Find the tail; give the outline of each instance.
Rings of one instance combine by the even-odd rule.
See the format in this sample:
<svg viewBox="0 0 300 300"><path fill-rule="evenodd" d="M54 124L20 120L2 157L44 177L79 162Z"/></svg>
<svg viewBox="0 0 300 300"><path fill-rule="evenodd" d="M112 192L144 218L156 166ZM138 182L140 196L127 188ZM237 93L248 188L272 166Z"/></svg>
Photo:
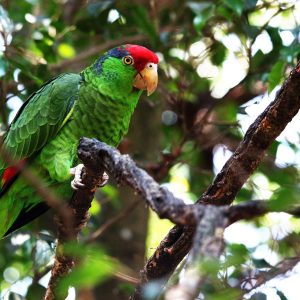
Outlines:
<svg viewBox="0 0 300 300"><path fill-rule="evenodd" d="M20 228L33 220L45 212L49 209L48 205L44 202L40 202L35 205L28 208L24 207L20 212L15 220L3 236L4 237L16 230ZM0 170L0 202L4 196L9 190L11 186L12 186L19 176L26 164L26 158L25 160L20 161L17 166L8 167L8 168Z"/></svg>
<svg viewBox="0 0 300 300"><path fill-rule="evenodd" d="M49 209L49 207L45 202L41 202L39 203L33 207L27 210L25 209L21 211L17 218L11 226L4 235L4 237L10 234L16 230L22 227L33 220L38 217ZM0 197L0 202L1 200L1 195Z"/></svg>

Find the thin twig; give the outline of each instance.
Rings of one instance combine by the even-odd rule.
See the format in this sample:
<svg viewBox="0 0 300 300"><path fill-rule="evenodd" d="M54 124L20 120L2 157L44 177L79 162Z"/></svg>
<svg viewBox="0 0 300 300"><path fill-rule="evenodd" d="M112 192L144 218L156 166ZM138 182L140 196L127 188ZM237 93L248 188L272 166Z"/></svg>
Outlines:
<svg viewBox="0 0 300 300"><path fill-rule="evenodd" d="M116 223L118 222L129 215L138 205L140 203L141 203L138 199L134 201L130 204L130 205L114 217L113 218L109 220L94 232L90 235L85 242L86 243L90 243L94 241L99 238L99 237Z"/></svg>
<svg viewBox="0 0 300 300"><path fill-rule="evenodd" d="M146 36L142 34L138 34L133 36L128 36L117 39L111 40L96 46L90 48L85 50L85 51L78 54L75 58L67 60L54 64L50 64L49 66L49 70L54 73L56 73L61 70L63 70L70 66L81 62L95 55L100 54L104 51L111 48L111 47L120 45L126 43L130 43L138 41L145 40Z"/></svg>
<svg viewBox="0 0 300 300"><path fill-rule="evenodd" d="M252 291L258 288L264 284L278 276L286 274L287 272L292 270L300 261L300 257L289 257L291 258L286 258L281 261L268 271L260 272L254 277L251 278L251 281L255 280L255 284L249 289L246 290L248 291L244 294L248 294Z"/></svg>

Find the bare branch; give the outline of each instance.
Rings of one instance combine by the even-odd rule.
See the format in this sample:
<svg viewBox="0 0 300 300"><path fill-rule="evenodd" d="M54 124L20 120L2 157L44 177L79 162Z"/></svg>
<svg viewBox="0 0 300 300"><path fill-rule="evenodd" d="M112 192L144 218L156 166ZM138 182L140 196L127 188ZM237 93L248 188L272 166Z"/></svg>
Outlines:
<svg viewBox="0 0 300 300"><path fill-rule="evenodd" d="M130 204L127 208L122 211L117 215L113 218L109 220L94 232L91 235L85 242L88 243L90 243L96 240L97 239L106 231L112 226L116 223L130 214L137 206L140 203L139 200L136 200Z"/></svg>
<svg viewBox="0 0 300 300"><path fill-rule="evenodd" d="M293 69L289 77L285 82L274 100L255 121L248 130L244 138L230 159L226 163L221 171L216 177L214 181L201 197L199 198L198 203L221 205L231 204L235 197L249 177L255 170L264 157L266 151L271 144L298 112L300 108L300 61L294 69ZM167 278L186 255L190 249L195 228L194 226L185 227L179 226L175 226L164 239L144 267L141 280L145 283L149 279ZM181 245L180 251L176 252L169 252L167 256L160 260L155 259L164 251L166 241L168 241L168 246L175 249L177 245Z"/></svg>
<svg viewBox="0 0 300 300"><path fill-rule="evenodd" d="M292 270L300 261L300 257L289 257L281 261L268 271L260 272L253 278L250 278L256 280L254 286L247 290L247 294L253 290L256 289L262 285L278 276L286 274L287 272Z"/></svg>
<svg viewBox="0 0 300 300"><path fill-rule="evenodd" d="M241 219L251 219L262 215L270 211L267 201L249 201L232 207L226 206L218 207L199 203L195 205L185 205L182 200L176 198L168 191L164 189L157 183L143 170L138 168L128 155L121 155L118 150L94 139L81 138L78 149L78 156L86 166L96 172L98 168L103 169L113 177L120 183L128 185L141 195L148 205L162 218L167 218L179 224L186 225L181 231L174 229L168 237L163 240L159 248L161 250L155 252L155 256L151 257L145 268L141 273L143 284L155 278L158 278L168 270L174 270L176 266L169 258L177 257L182 257L186 248L186 244L191 245L194 240L191 255L191 262L187 274L192 274L194 278L193 291L189 288L189 293L182 299L189 299L197 294L205 278L206 274L199 274L195 277L195 268L198 262L205 257L218 258L223 250L223 243L222 234L225 227ZM141 299L142 289L138 286L135 294L132 299ZM296 208L291 210L287 208L287 212L298 215L300 210ZM183 286L179 286L175 289L184 292L187 288ZM196 222L198 223L195 237L193 238ZM188 275L186 282L192 283L191 279ZM156 268L157 264L160 264L160 268Z"/></svg>
<svg viewBox="0 0 300 300"><path fill-rule="evenodd" d="M204 261L218 260L224 248L223 232L227 224L227 220L224 216L222 209L214 206L207 206L206 212L202 219L199 222L195 233L193 246L189 255L185 269L184 275L179 284L171 288L166 292L165 299L168 300L178 299L183 300L192 300L196 298L208 275L198 267Z"/></svg>
<svg viewBox="0 0 300 300"><path fill-rule="evenodd" d="M84 173L82 175L82 180L87 188L83 190L80 190L74 193L69 203L69 207L72 214L73 225L70 229L65 226L65 220L59 216L57 217L58 231L58 239L55 260L51 273L51 277L46 291L45 300L56 300L65 299L67 293L67 289L63 294L57 294L57 287L61 278L65 277L72 269L75 263L74 258L64 253L64 247L67 242L77 241L78 234L85 225L89 217L88 211L91 205L95 191L97 187L97 184L102 177L103 173L99 168L97 173L87 169L84 169Z"/></svg>
<svg viewBox="0 0 300 300"><path fill-rule="evenodd" d="M177 198L165 188L161 186L150 176L143 170L137 167L133 160L127 155L120 155L119 151L112 147L95 139L81 138L78 149L78 156L86 167L95 171L99 166L105 170L111 176L116 179L118 183L127 185L131 187L145 199L146 203L162 218L167 218L177 224L185 225L188 224L196 224L199 217L198 213L202 214L203 206L199 209L193 205L185 205L183 200Z"/></svg>

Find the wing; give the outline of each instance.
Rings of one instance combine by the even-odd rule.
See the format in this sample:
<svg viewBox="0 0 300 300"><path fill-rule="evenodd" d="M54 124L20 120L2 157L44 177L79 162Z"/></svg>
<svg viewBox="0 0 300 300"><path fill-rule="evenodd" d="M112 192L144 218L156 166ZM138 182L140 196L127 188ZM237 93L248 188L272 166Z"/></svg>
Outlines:
<svg viewBox="0 0 300 300"><path fill-rule="evenodd" d="M77 74L63 74L44 84L38 91L31 95L21 108L9 128L4 138L4 143L5 147L15 159L21 160L32 155L39 150L50 140L55 136L66 121L71 116L71 111L78 94L80 84L82 80L81 76ZM0 170L4 170L7 166L0 162Z"/></svg>

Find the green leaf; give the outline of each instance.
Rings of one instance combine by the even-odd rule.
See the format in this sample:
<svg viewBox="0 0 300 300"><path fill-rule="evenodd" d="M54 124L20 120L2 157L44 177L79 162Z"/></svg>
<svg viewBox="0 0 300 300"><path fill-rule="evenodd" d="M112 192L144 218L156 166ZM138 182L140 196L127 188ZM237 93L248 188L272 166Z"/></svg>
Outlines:
<svg viewBox="0 0 300 300"><path fill-rule="evenodd" d="M218 115L220 120L228 122L235 122L238 109L237 105L235 103L231 102L232 103L223 103L217 106L215 110Z"/></svg>
<svg viewBox="0 0 300 300"><path fill-rule="evenodd" d="M43 299L46 290L45 287L44 287L37 283L33 283L33 284L29 286L26 297L27 300L30 300Z"/></svg>
<svg viewBox="0 0 300 300"><path fill-rule="evenodd" d="M224 264L225 267L235 266L239 266L244 263L248 258L248 250L245 245L241 244L234 244L236 243L228 245L228 250L229 254L227 255L226 260Z"/></svg>
<svg viewBox="0 0 300 300"><path fill-rule="evenodd" d="M96 284L100 283L106 280L116 271L117 267L117 262L105 254L105 252L100 247L83 245L75 244L70 244L65 246L65 252L66 254L74 256L79 262L73 270L68 276L63 278L60 282L58 289L58 293L63 294L66 289L70 286L77 288L86 288L91 287Z"/></svg>
<svg viewBox="0 0 300 300"><path fill-rule="evenodd" d="M264 259L258 259L252 258L252 261L256 268L268 268L273 267Z"/></svg>
<svg viewBox="0 0 300 300"><path fill-rule="evenodd" d="M247 23L242 23L241 27L243 31L246 35L252 39L256 38L259 33L260 30L261 29L256 26L251 25Z"/></svg>
<svg viewBox="0 0 300 300"><path fill-rule="evenodd" d="M61 43L57 48L58 53L62 58L69 59L73 58L76 54L76 52L73 46L69 44L65 43Z"/></svg>
<svg viewBox="0 0 300 300"><path fill-rule="evenodd" d="M202 10L201 13L197 14L193 21L193 24L196 30L200 33L203 28L207 22L214 14L214 6L210 6Z"/></svg>
<svg viewBox="0 0 300 300"><path fill-rule="evenodd" d="M10 292L8 298L8 300L24 300L24 298L20 295L16 293Z"/></svg>
<svg viewBox="0 0 300 300"><path fill-rule="evenodd" d="M240 192L238 194L235 200L235 203L239 203L251 199L252 195L252 191L248 189L244 188L242 188Z"/></svg>
<svg viewBox="0 0 300 300"><path fill-rule="evenodd" d="M199 269L205 274L208 274L213 276L217 276L218 273L220 269L220 263L218 260L206 259L202 261L201 261L199 265Z"/></svg>
<svg viewBox="0 0 300 300"><path fill-rule="evenodd" d="M267 300L267 298L266 294L259 292L257 293L256 293L249 299L252 300Z"/></svg>
<svg viewBox="0 0 300 300"><path fill-rule="evenodd" d="M231 289L227 288L225 289L212 291L211 295L207 294L206 296L205 294L205 299L210 300L228 300L239 299L240 297L240 291L232 288ZM195 298L198 299L200 298Z"/></svg>
<svg viewBox="0 0 300 300"><path fill-rule="evenodd" d="M134 5L136 6L130 6L129 8L131 13L130 14L132 20L135 24L137 29L142 31L143 33L147 34L154 44L157 44L158 40L158 36L155 29L153 21L151 20L147 10L143 6L139 5Z"/></svg>
<svg viewBox="0 0 300 300"><path fill-rule="evenodd" d="M267 27L266 30L268 34L269 35L273 45L273 49L272 52L279 52L282 46L282 39L279 33L279 32L278 28Z"/></svg>
<svg viewBox="0 0 300 300"><path fill-rule="evenodd" d="M220 66L223 62L225 59L227 52L227 48L220 42L216 42L212 45L211 50L211 60L214 65Z"/></svg>
<svg viewBox="0 0 300 300"><path fill-rule="evenodd" d="M273 211L283 211L288 209L292 207L292 205L299 202L299 198L300 190L297 186L291 186L289 187L282 187L275 191L270 200L268 204L270 209Z"/></svg>
<svg viewBox="0 0 300 300"><path fill-rule="evenodd" d="M285 62L283 61L278 61L272 68L269 74L268 79L268 91L271 92L276 86L280 84L283 79L283 73L285 69Z"/></svg>
<svg viewBox="0 0 300 300"><path fill-rule="evenodd" d="M226 6L222 5L221 6L217 6L216 9L216 13L221 16L225 17L230 23L232 19L232 10Z"/></svg>
<svg viewBox="0 0 300 300"><path fill-rule="evenodd" d="M255 8L258 1L259 0L246 0L245 3L245 9L251 10Z"/></svg>
<svg viewBox="0 0 300 300"><path fill-rule="evenodd" d="M278 290L277 289L277 294L280 298L282 300L288 300L288 298L282 293L284 292L282 292Z"/></svg>
<svg viewBox="0 0 300 300"><path fill-rule="evenodd" d="M300 51L300 46L297 42L297 44L293 44L289 46L285 47L282 47L280 51L280 56L286 60L287 62L291 63L295 57L296 58L299 55Z"/></svg>
<svg viewBox="0 0 300 300"><path fill-rule="evenodd" d="M244 6L244 0L223 0L223 3L233 10L236 14L240 16L242 14Z"/></svg>
<svg viewBox="0 0 300 300"><path fill-rule="evenodd" d="M268 154L274 157L276 157L276 155L278 148L280 144L281 143L275 140L271 145L268 150Z"/></svg>
<svg viewBox="0 0 300 300"><path fill-rule="evenodd" d="M266 55L259 49L255 54L252 59L251 68L252 71L255 72L255 70L259 69L266 66L269 62Z"/></svg>
<svg viewBox="0 0 300 300"><path fill-rule="evenodd" d="M6 73L7 68L8 66L8 62L5 60L3 56L0 56L0 77L3 77Z"/></svg>

